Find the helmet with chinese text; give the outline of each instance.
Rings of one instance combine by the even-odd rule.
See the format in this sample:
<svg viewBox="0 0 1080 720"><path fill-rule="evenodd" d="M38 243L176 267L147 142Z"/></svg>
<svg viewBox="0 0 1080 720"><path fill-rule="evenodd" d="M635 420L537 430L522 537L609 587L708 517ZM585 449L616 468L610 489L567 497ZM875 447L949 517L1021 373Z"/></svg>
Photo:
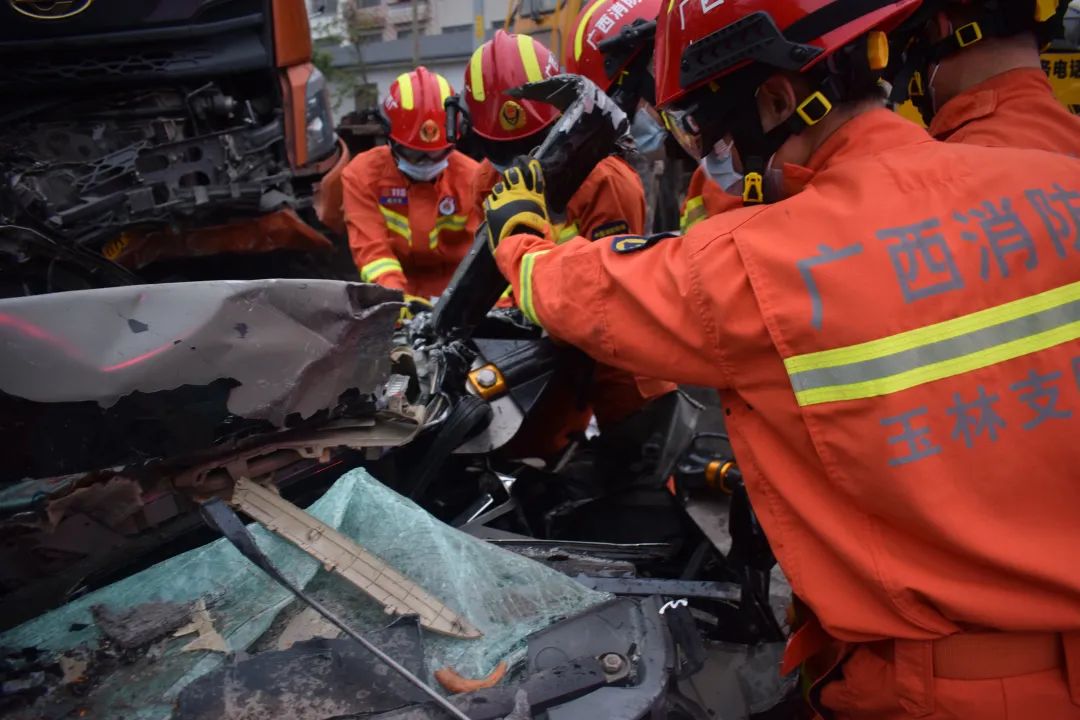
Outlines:
<svg viewBox="0 0 1080 720"><path fill-rule="evenodd" d="M607 93L619 81L637 56L652 49L653 32L639 38L630 37L632 28L654 23L661 9L662 0L595 0L583 8L564 51L564 66L568 72L585 76ZM631 45L617 52L606 52L604 47L625 31Z"/></svg>

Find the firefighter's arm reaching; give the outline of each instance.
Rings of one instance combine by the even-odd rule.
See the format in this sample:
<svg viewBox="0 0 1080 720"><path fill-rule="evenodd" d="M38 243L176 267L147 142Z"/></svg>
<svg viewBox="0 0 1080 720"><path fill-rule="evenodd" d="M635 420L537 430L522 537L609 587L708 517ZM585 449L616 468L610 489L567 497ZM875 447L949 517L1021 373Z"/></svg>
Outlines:
<svg viewBox="0 0 1080 720"><path fill-rule="evenodd" d="M657 242L637 236L620 236L592 243L582 236L556 247L548 224L535 219L546 216L542 196L511 176L503 180L502 197L513 200L521 215L509 211L510 202L498 202L498 192L485 205L499 267L512 284L522 310L555 337L580 348L599 361L639 374L686 383L718 387L727 385L713 313L694 267L694 255L707 249L707 243L687 244L683 238L671 238Z"/></svg>

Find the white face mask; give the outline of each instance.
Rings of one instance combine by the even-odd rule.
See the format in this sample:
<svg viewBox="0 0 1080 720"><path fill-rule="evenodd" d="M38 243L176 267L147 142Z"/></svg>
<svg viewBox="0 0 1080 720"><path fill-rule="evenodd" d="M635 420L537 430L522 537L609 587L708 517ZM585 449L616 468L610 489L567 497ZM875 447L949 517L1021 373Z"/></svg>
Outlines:
<svg viewBox="0 0 1080 720"><path fill-rule="evenodd" d="M448 166L448 157L436 162L426 162L422 164L413 163L401 157L395 158L398 169L412 180L420 182L430 182L437 178Z"/></svg>
<svg viewBox="0 0 1080 720"><path fill-rule="evenodd" d="M661 125L647 112L639 110L635 114L630 129L631 134L640 153L646 155L657 152L662 148L667 132L665 128Z"/></svg>

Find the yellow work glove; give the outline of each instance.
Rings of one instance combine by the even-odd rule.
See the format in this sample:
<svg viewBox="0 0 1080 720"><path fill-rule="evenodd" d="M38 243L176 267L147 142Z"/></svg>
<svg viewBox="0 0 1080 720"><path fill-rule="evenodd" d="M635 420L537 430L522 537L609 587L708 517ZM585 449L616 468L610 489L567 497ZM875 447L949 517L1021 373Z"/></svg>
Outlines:
<svg viewBox="0 0 1080 720"><path fill-rule="evenodd" d="M399 326L414 318L418 314L422 312L431 310L433 306L431 302L427 299L422 297L411 295L406 293L404 296L404 306L401 308L398 321Z"/></svg>
<svg viewBox="0 0 1080 720"><path fill-rule="evenodd" d="M538 160L529 159L527 163L509 168L504 174L502 181L495 185L490 196L483 203L487 223L489 244L493 253L504 237L520 233L529 233L544 237L549 226L544 193L544 182L542 169Z"/></svg>

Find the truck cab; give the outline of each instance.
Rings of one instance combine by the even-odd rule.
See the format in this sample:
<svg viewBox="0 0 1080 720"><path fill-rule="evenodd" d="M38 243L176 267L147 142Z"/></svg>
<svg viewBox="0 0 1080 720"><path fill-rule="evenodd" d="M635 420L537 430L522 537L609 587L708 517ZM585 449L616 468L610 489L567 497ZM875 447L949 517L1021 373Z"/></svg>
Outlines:
<svg viewBox="0 0 1080 720"><path fill-rule="evenodd" d="M3 294L32 294L131 281L249 277L290 273L285 266L260 263L268 255L302 263L305 258L334 255L334 236L343 230L340 177L349 155L335 134L325 78L313 64L308 17L302 0L0 0L0 225L0 261L6 269Z"/></svg>

